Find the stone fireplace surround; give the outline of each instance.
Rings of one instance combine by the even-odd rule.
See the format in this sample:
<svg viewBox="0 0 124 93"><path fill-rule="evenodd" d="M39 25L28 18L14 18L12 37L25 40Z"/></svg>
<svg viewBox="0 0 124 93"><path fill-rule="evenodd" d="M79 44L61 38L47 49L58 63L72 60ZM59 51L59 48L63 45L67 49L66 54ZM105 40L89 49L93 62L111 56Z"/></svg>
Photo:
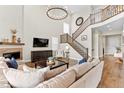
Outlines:
<svg viewBox="0 0 124 93"><path fill-rule="evenodd" d="M0 56L3 56L4 53L11 53L16 52L20 52L20 58L17 60L22 60L23 59L22 56L23 52L22 54L23 49L21 48L0 48Z"/></svg>

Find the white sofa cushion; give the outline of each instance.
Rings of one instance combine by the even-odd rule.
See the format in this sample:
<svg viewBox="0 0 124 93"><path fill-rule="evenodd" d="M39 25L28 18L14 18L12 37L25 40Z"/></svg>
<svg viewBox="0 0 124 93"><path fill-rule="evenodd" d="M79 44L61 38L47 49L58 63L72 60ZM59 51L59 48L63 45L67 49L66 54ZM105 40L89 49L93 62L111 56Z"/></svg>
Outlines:
<svg viewBox="0 0 124 93"><path fill-rule="evenodd" d="M94 58L93 57L89 57L87 61L88 62L92 62Z"/></svg>
<svg viewBox="0 0 124 93"><path fill-rule="evenodd" d="M62 66L51 70L45 72L45 80L47 80L51 78L56 76L57 75L61 73L67 69L67 66L65 65Z"/></svg>
<svg viewBox="0 0 124 93"><path fill-rule="evenodd" d="M3 69L7 69L8 67L6 63L7 62L1 61L0 62L0 68Z"/></svg>
<svg viewBox="0 0 124 93"><path fill-rule="evenodd" d="M69 88L96 88L98 85L101 79L102 73L104 62L101 62L93 68L84 75L70 86Z"/></svg>
<svg viewBox="0 0 124 93"><path fill-rule="evenodd" d="M95 65L99 64L100 60L98 59L93 59L93 61L91 63L92 66L97 66Z"/></svg>
<svg viewBox="0 0 124 93"><path fill-rule="evenodd" d="M10 88L10 86L3 72L3 69L8 69L8 67L5 61L5 58L4 57L0 57L0 88Z"/></svg>
<svg viewBox="0 0 124 93"><path fill-rule="evenodd" d="M4 61L6 59L4 57L0 57L0 61Z"/></svg>
<svg viewBox="0 0 124 93"><path fill-rule="evenodd" d="M51 79L49 79L49 80L42 83L37 86L36 88L44 88L42 87L47 88L66 88L70 86L74 81L75 83L76 78L76 74L74 70L73 69L69 70L69 69L64 72Z"/></svg>
<svg viewBox="0 0 124 93"><path fill-rule="evenodd" d="M88 62L78 65L77 65L73 67L72 68L76 71L77 75L77 79L81 77L83 75L93 67L97 65L100 61L99 59L93 59L92 62Z"/></svg>
<svg viewBox="0 0 124 93"><path fill-rule="evenodd" d="M28 66L24 64L22 68L23 68L23 71L28 72L36 71L35 70L35 68L28 67Z"/></svg>
<svg viewBox="0 0 124 93"><path fill-rule="evenodd" d="M21 88L35 87L36 86L40 83L44 81L44 71L43 73L42 69L38 70L39 71L29 72L25 72L23 71L10 68L8 69L4 69L3 72L4 70L4 74L9 83L14 87Z"/></svg>
<svg viewBox="0 0 124 93"><path fill-rule="evenodd" d="M10 86L3 72L3 70L4 69L0 68L0 88L9 88Z"/></svg>
<svg viewBox="0 0 124 93"><path fill-rule="evenodd" d="M31 72L40 70L41 69L32 68L24 64L23 67L23 71L27 72ZM50 69L49 65L48 67L41 68L43 72L46 72L50 70Z"/></svg>
<svg viewBox="0 0 124 93"><path fill-rule="evenodd" d="M70 69L74 69L76 73L76 78L78 79L83 75L89 70L92 68L92 65L88 62L82 64L78 64L70 68Z"/></svg>

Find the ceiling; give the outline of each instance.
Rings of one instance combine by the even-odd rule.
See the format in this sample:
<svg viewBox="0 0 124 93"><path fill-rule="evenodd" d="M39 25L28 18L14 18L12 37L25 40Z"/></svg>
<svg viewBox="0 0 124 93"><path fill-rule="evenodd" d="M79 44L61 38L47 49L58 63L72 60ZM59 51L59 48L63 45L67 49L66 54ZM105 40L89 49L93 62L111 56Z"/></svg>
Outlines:
<svg viewBox="0 0 124 93"><path fill-rule="evenodd" d="M65 5L65 7L67 7L71 12L72 13L77 13L78 12L88 10L86 9L92 10L92 9L96 11L100 9L102 9L106 7L108 5Z"/></svg>
<svg viewBox="0 0 124 93"><path fill-rule="evenodd" d="M89 10L87 9L91 10L93 7L94 10L99 9L101 9L105 7L105 5L61 5L59 6L63 6L69 10L71 14L74 13L80 12L83 11L88 12L85 10ZM52 5L43 5L46 7L47 7ZM58 6L60 5L56 5L54 6Z"/></svg>
<svg viewBox="0 0 124 93"><path fill-rule="evenodd" d="M114 21L105 25L99 27L93 28L93 30L98 31L103 31L101 32L106 31L123 31L124 18L121 18L121 19Z"/></svg>
<svg viewBox="0 0 124 93"><path fill-rule="evenodd" d="M66 7L72 12L70 13L74 13L79 12L88 8L92 8L91 7L90 5L67 5Z"/></svg>

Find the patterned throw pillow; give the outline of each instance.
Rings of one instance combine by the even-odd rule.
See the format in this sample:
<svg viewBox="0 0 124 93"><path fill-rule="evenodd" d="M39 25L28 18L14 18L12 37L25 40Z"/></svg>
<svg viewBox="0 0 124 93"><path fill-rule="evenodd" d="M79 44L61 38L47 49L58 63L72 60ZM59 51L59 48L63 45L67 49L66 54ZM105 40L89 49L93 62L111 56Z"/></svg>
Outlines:
<svg viewBox="0 0 124 93"><path fill-rule="evenodd" d="M6 63L10 69L11 68L17 69L18 67L18 65L15 58L11 58L11 60L6 62Z"/></svg>

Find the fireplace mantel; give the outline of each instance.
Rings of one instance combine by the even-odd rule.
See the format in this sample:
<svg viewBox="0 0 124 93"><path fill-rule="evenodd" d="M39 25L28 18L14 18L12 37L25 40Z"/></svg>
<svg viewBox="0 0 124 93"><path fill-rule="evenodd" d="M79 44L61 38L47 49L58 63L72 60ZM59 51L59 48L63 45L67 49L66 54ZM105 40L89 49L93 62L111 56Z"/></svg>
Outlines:
<svg viewBox="0 0 124 93"><path fill-rule="evenodd" d="M6 42L0 42L0 45L26 45L23 43L18 43Z"/></svg>

